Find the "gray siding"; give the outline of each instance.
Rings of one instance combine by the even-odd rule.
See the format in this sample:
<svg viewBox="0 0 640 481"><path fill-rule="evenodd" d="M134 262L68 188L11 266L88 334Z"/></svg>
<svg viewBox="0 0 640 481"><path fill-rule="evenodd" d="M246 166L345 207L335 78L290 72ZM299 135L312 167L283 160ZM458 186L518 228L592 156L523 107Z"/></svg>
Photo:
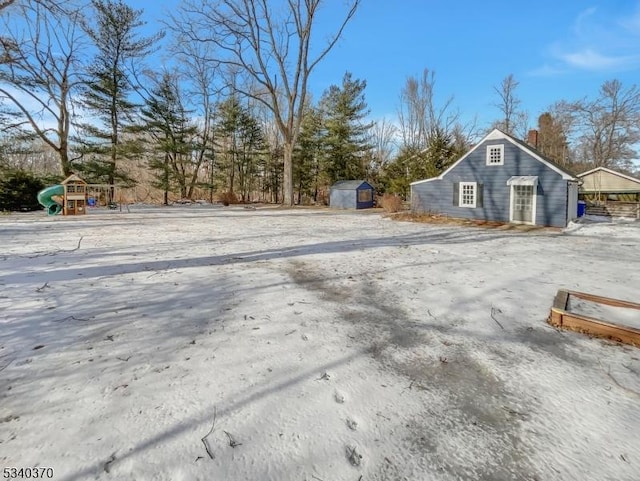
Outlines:
<svg viewBox="0 0 640 481"><path fill-rule="evenodd" d="M344 209L353 209L357 207L357 190L349 190L331 189L330 194L330 200L329 205L331 208Z"/></svg>
<svg viewBox="0 0 640 481"><path fill-rule="evenodd" d="M486 140L450 171L445 174L443 178L412 185L411 189L412 201L412 210L418 213L432 212L445 214L454 217L509 222L510 210L510 187L507 182L511 176L538 176L538 183L536 201L536 225L558 226L562 227L566 226L567 210L567 181L558 173L506 139ZM475 208L457 207L453 204L455 182L476 182L482 185L483 205ZM504 145L504 164L497 166L486 166L486 145Z"/></svg>

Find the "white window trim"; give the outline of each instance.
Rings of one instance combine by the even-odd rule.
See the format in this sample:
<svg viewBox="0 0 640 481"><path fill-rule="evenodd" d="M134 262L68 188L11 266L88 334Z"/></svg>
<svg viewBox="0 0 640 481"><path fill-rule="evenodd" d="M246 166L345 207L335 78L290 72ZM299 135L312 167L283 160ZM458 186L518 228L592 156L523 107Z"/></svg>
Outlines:
<svg viewBox="0 0 640 481"><path fill-rule="evenodd" d="M532 222L519 221L515 221L513 217L514 215L514 202L515 198L514 193L514 185L510 185L510 207L509 222L512 223L517 224L536 225L537 211L537 185L533 187L532 206Z"/></svg>
<svg viewBox="0 0 640 481"><path fill-rule="evenodd" d="M486 165L489 166L497 166L504 165L504 144L495 144L491 145L487 145L486 152ZM490 155L491 149L497 149L495 148L499 149L500 153L500 162L490 162Z"/></svg>
<svg viewBox="0 0 640 481"><path fill-rule="evenodd" d="M477 200L477 182L460 182L458 187L459 191L459 201L458 203L459 207L476 208ZM464 196L463 195L465 186L473 186L473 202L469 204L464 203L463 200Z"/></svg>

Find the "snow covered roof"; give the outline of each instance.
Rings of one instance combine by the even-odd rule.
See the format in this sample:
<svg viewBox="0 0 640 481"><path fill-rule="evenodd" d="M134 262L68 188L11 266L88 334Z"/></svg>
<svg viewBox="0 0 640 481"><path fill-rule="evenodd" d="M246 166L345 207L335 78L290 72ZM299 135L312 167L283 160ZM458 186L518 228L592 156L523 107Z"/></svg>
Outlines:
<svg viewBox="0 0 640 481"><path fill-rule="evenodd" d="M538 176L513 176L507 181L507 185L512 185L525 186L527 185L536 186L538 182Z"/></svg>

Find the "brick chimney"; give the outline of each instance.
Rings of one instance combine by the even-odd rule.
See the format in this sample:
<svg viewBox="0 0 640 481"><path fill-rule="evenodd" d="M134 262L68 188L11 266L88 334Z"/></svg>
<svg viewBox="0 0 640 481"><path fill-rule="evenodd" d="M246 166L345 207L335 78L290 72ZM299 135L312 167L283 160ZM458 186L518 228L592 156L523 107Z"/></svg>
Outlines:
<svg viewBox="0 0 640 481"><path fill-rule="evenodd" d="M539 147L538 146L538 138L539 134L537 130L533 129L532 129L528 131L527 139L527 143L531 146L535 148Z"/></svg>

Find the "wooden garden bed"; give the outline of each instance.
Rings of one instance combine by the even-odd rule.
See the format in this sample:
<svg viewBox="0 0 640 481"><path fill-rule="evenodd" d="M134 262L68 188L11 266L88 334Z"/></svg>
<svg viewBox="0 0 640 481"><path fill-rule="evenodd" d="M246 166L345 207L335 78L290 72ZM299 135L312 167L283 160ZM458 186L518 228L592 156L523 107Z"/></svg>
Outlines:
<svg viewBox="0 0 640 481"><path fill-rule="evenodd" d="M604 297L575 291L559 290L555 298L548 321L552 325L566 329L572 330L599 337L607 338L615 341L640 347L640 304L627 301Z"/></svg>

